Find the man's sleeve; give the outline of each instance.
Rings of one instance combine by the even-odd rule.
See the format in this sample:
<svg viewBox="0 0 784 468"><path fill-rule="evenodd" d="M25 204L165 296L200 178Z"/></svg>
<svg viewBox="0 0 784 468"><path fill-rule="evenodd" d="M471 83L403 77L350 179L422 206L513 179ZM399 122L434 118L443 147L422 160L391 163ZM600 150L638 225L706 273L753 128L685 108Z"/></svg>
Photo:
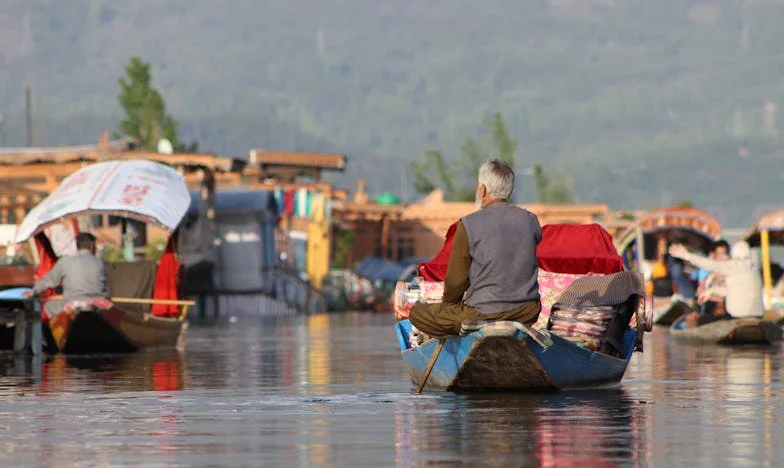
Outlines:
<svg viewBox="0 0 784 468"><path fill-rule="evenodd" d="M716 260L703 256L695 254L689 252L685 255L683 255L682 259L698 267L706 270L724 275L731 275L738 272L739 268L743 268L736 259L722 260Z"/></svg>
<svg viewBox="0 0 784 468"><path fill-rule="evenodd" d="M52 269L45 275L33 286L33 294L39 294L49 289L59 286L62 280L62 266L61 261L57 261Z"/></svg>
<svg viewBox="0 0 784 468"><path fill-rule="evenodd" d="M446 274L445 280L443 300L444 303L458 303L462 302L463 296L469 285L469 276L471 261L468 238L462 221L459 221L455 232L454 239Z"/></svg>

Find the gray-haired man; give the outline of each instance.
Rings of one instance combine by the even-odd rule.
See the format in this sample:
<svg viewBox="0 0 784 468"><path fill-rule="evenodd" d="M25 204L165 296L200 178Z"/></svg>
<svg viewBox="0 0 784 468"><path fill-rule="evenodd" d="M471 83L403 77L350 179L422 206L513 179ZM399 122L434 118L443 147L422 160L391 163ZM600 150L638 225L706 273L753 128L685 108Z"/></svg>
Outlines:
<svg viewBox="0 0 784 468"><path fill-rule="evenodd" d="M34 285L33 293L37 295L62 284L63 292L61 300L51 300L45 303L44 309L50 319L61 312L67 302L77 300L88 300L108 297L105 268L103 261L95 255L96 251L96 238L90 233L79 233L76 238L77 254L60 258L51 270Z"/></svg>
<svg viewBox="0 0 784 468"><path fill-rule="evenodd" d="M531 325L537 321L541 308L539 294L536 249L542 237L539 221L533 213L508 203L514 186L514 173L512 168L503 161L491 160L484 163L479 170L476 193L477 206L481 209L462 218L458 223L446 274L443 301L437 304L417 304L412 308L409 319L418 330L433 337L458 336L463 320L509 320Z"/></svg>

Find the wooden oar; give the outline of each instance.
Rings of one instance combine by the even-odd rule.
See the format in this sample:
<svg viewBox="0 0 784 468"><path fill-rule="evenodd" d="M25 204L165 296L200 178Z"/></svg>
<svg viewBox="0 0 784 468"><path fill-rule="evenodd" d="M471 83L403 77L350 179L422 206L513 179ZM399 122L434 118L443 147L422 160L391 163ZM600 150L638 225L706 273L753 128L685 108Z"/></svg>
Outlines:
<svg viewBox="0 0 784 468"><path fill-rule="evenodd" d="M445 338L441 338L438 343L430 360L418 388L416 393L419 394L421 393L427 381L437 359L442 349L445 342Z"/></svg>
<svg viewBox="0 0 784 468"><path fill-rule="evenodd" d="M195 305L195 301L187 300L154 299L142 298L116 297L112 297L108 299L112 302L121 303L144 304L155 304L172 305L183 306L178 317L181 321L186 316L189 307ZM52 300L62 299L62 295L53 295L48 298Z"/></svg>

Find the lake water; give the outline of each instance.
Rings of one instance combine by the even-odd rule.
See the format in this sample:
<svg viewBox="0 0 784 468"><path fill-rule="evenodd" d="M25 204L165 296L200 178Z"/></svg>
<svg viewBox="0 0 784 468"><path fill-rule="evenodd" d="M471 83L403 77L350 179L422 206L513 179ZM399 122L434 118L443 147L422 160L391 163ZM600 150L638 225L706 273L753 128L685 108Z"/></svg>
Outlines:
<svg viewBox="0 0 784 468"><path fill-rule="evenodd" d="M645 354L636 353L619 390L533 394L496 394L462 395L443 393L415 394L397 348L391 314L349 313L265 320L240 316L236 322L207 326L191 325L185 352L147 353L116 357L49 358L39 367L27 359L0 359L0 454L4 466L397 466L452 465L513 466L784 466L784 391L781 347L724 348L677 345L662 328L646 336Z"/></svg>

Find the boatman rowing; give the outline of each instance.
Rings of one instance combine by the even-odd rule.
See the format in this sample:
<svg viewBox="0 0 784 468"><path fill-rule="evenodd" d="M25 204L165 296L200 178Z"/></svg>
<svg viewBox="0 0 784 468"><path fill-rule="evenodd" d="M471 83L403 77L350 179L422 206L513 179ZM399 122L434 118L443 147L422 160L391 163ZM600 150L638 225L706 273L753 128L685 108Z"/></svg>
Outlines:
<svg viewBox="0 0 784 468"><path fill-rule="evenodd" d="M486 162L480 167L476 187L476 200L478 211L461 218L457 225L446 274L442 302L433 304L419 303L412 308L409 319L418 330L432 337L458 336L463 320L516 321L529 326L535 324L541 309L538 282L537 246L543 237L537 215L509 203L514 185L514 171L507 163L495 159Z"/></svg>
<svg viewBox="0 0 784 468"><path fill-rule="evenodd" d="M62 283L62 300L50 300L45 303L44 311L51 318L60 313L69 301L80 300L90 300L108 297L105 266L102 260L96 256L96 238L90 233L79 233L76 237L76 246L78 251L75 255L65 256L59 259L51 270L36 283L33 288L33 294L38 295L47 290L57 287Z"/></svg>

